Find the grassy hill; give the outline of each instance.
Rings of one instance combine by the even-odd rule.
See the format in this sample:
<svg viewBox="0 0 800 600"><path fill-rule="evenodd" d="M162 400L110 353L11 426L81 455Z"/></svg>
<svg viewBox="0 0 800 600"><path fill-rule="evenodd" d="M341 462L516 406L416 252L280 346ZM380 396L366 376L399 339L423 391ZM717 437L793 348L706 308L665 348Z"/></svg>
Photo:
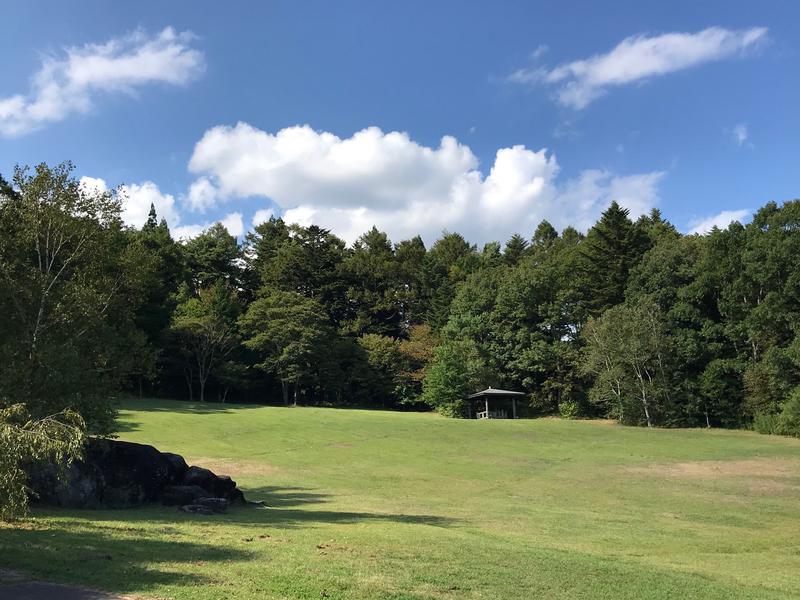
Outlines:
<svg viewBox="0 0 800 600"><path fill-rule="evenodd" d="M192 462L233 476L251 499L263 499L270 508L241 508L223 516L199 517L160 507L120 511L36 511L33 522L0 529L0 567L29 571L41 577L151 598L204 599L295 598L456 598L771 599L796 597L800 578L800 441L734 431L644 430L606 423L552 420L484 421L447 420L434 415L352 410L226 406L157 401L129 401L122 412L122 438L183 454Z"/></svg>

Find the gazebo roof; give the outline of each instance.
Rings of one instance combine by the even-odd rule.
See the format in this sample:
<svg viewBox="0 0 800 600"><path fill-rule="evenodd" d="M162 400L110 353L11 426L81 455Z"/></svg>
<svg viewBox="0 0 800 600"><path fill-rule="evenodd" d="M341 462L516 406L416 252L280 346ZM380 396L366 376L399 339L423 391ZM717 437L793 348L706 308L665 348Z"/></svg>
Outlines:
<svg viewBox="0 0 800 600"><path fill-rule="evenodd" d="M485 390L475 393L469 396L470 399L482 397L490 397L519 396L523 396L526 394L522 392L503 390L490 387Z"/></svg>

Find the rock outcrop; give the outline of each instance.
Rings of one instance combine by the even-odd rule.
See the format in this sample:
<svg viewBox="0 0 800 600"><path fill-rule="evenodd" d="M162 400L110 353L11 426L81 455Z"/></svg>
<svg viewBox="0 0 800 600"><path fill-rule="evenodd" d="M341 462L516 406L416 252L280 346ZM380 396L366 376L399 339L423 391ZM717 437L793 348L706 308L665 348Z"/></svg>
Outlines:
<svg viewBox="0 0 800 600"><path fill-rule="evenodd" d="M39 465L29 468L29 483L34 503L72 508L129 508L155 503L178 506L189 512L208 514L223 512L233 503L245 504L244 496L230 477L216 474L205 468L188 465L181 455L159 451L152 446L108 439L91 439L87 444L83 459L75 462L60 477L58 468L52 465Z"/></svg>

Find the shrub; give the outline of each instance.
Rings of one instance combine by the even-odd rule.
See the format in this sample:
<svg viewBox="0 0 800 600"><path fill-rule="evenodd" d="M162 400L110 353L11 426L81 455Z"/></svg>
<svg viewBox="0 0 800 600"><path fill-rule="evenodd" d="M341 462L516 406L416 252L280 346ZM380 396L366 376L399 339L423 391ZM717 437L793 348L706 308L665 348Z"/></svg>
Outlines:
<svg viewBox="0 0 800 600"><path fill-rule="evenodd" d="M762 413L754 415L753 425L753 429L759 433L764 434L774 434L778 433L779 425L779 415L766 413Z"/></svg>
<svg viewBox="0 0 800 600"><path fill-rule="evenodd" d="M777 428L777 432L781 434L796 437L800 437L800 386L792 392L789 398L784 404L781 412L778 418Z"/></svg>
<svg viewBox="0 0 800 600"><path fill-rule="evenodd" d="M559 412L561 417L567 419L574 419L580 416L581 410L580 405L576 402L572 400L568 400L560 403L559 406Z"/></svg>

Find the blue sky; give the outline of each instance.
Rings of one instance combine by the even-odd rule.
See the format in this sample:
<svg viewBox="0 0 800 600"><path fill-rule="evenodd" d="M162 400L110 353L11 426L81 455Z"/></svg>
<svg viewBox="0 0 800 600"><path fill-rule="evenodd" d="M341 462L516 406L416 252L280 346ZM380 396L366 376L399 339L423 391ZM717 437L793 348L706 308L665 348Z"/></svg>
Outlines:
<svg viewBox="0 0 800 600"><path fill-rule="evenodd" d="M74 161L88 185L125 186L126 220L137 225L153 200L179 236L188 236L220 218L238 235L270 214L329 227L350 241L374 223L398 240L420 231L429 243L444 229L461 231L476 243L506 239L513 231L529 236L540 218L585 228L614 197L638 214L655 205L684 232L741 217L768 201L798 198L800 138L800 40L796 34L800 5L793 2L615 2L613 8L598 2L139 2L135 4L30 2L3 3L4 36L0 36L3 76L0 80L0 172L8 176L15 163Z"/></svg>

